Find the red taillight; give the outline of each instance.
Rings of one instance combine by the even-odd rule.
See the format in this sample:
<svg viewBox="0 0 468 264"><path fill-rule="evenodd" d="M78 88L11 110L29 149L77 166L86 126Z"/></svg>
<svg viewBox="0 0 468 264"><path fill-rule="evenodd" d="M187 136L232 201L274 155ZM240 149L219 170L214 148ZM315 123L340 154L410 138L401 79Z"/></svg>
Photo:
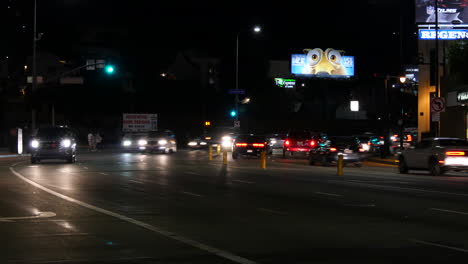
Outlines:
<svg viewBox="0 0 468 264"><path fill-rule="evenodd" d="M335 148L330 148L329 151L331 152L335 152L338 150Z"/></svg>
<svg viewBox="0 0 468 264"><path fill-rule="evenodd" d="M445 153L447 156L465 156L465 152L463 151L449 151Z"/></svg>
<svg viewBox="0 0 468 264"><path fill-rule="evenodd" d="M247 147L248 144L246 143L236 143L236 147Z"/></svg>
<svg viewBox="0 0 468 264"><path fill-rule="evenodd" d="M310 142L310 146L313 147L317 146L316 145L316 141L315 140L311 140Z"/></svg>
<svg viewBox="0 0 468 264"><path fill-rule="evenodd" d="M253 143L253 147L264 147L265 145L266 144L260 143Z"/></svg>
<svg viewBox="0 0 468 264"><path fill-rule="evenodd" d="M409 143L410 142L413 140L412 135L407 135L406 137L408 138L406 139Z"/></svg>
<svg viewBox="0 0 468 264"><path fill-rule="evenodd" d="M288 140L287 139L284 143L285 146L289 146L290 145L290 141Z"/></svg>
<svg viewBox="0 0 468 264"><path fill-rule="evenodd" d="M371 144L371 142L369 142L366 144L370 146Z"/></svg>

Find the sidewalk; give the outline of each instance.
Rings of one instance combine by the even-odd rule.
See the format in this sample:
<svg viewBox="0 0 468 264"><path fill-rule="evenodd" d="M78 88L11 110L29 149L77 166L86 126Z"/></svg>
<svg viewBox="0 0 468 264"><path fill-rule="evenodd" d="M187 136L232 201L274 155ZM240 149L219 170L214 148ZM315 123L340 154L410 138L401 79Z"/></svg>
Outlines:
<svg viewBox="0 0 468 264"><path fill-rule="evenodd" d="M5 158L11 158L24 157L28 157L31 155L27 153L23 154L17 154L9 152L8 149L0 148L0 159Z"/></svg>

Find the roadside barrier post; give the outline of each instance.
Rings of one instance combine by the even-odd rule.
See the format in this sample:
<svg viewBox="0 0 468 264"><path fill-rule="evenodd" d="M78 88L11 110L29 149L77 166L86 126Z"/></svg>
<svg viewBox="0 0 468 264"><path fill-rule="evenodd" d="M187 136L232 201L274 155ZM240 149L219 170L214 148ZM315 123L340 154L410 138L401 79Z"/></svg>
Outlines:
<svg viewBox="0 0 468 264"><path fill-rule="evenodd" d="M262 151L260 155L260 166L262 169L266 169L267 158L266 151Z"/></svg>
<svg viewBox="0 0 468 264"><path fill-rule="evenodd" d="M225 148L223 151L223 164L226 165L227 165L227 151Z"/></svg>
<svg viewBox="0 0 468 264"><path fill-rule="evenodd" d="M337 168L337 175L339 176L343 176L343 166L344 168L343 154L339 153L338 155Z"/></svg>
<svg viewBox="0 0 468 264"><path fill-rule="evenodd" d="M208 148L208 156L210 162L213 158L213 152L212 145L209 145Z"/></svg>
<svg viewBox="0 0 468 264"><path fill-rule="evenodd" d="M217 155L220 155L221 153L221 145L219 144L217 144Z"/></svg>

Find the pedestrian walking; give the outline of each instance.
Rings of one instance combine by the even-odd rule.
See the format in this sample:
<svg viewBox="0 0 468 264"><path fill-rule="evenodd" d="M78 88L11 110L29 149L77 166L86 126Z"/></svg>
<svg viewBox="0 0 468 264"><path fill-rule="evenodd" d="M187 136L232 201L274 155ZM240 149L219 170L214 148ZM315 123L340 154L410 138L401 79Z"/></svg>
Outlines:
<svg viewBox="0 0 468 264"><path fill-rule="evenodd" d="M98 149L98 145L102 142L102 138L100 134L98 133L100 132L98 132L95 137L96 137L96 150Z"/></svg>
<svg viewBox="0 0 468 264"><path fill-rule="evenodd" d="M89 132L88 137L89 152L90 151L92 152L96 151L96 139L95 135L91 132Z"/></svg>

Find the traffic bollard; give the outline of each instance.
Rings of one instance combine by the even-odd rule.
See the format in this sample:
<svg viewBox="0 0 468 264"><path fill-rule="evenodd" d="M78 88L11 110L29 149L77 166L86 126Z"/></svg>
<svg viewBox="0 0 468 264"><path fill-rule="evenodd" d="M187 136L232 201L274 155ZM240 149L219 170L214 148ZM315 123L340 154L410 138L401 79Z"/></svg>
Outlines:
<svg viewBox="0 0 468 264"><path fill-rule="evenodd" d="M208 156L210 162L213 158L213 150L211 145L209 145L208 148Z"/></svg>
<svg viewBox="0 0 468 264"><path fill-rule="evenodd" d="M227 165L227 150L224 150L223 153L223 164L226 165Z"/></svg>
<svg viewBox="0 0 468 264"><path fill-rule="evenodd" d="M266 165L267 159L266 151L262 151L260 155L260 166L262 169L266 169Z"/></svg>
<svg viewBox="0 0 468 264"><path fill-rule="evenodd" d="M338 155L337 168L337 175L339 176L343 176L343 166L344 168L343 154L339 153Z"/></svg>
<svg viewBox="0 0 468 264"><path fill-rule="evenodd" d="M217 155L220 155L221 153L221 145L219 144L217 144Z"/></svg>

